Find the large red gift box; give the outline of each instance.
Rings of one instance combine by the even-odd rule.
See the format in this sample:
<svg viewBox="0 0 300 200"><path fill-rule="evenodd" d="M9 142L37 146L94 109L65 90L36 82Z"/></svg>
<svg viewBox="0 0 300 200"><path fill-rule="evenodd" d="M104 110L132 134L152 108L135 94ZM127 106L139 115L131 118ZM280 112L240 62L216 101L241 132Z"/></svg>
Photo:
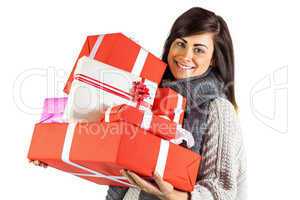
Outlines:
<svg viewBox="0 0 300 200"><path fill-rule="evenodd" d="M184 113L186 108L186 98L184 97L180 94L173 90L169 88L158 88L155 97L152 109L152 112L157 115L165 115L169 117L172 121L182 125L184 117Z"/></svg>
<svg viewBox="0 0 300 200"><path fill-rule="evenodd" d="M120 169L128 169L134 171L143 177L147 178L151 178L155 170L167 181L174 185L174 187L185 191L192 191L195 183L201 159L200 155L178 145L173 144L154 135L149 133L143 129L125 122L119 122L105 123L96 122L92 123L36 123L33 135L28 156L29 160L39 160L53 167L73 174L96 183L104 185L117 185L124 186L128 185L125 178L120 175Z"/></svg>
<svg viewBox="0 0 300 200"><path fill-rule="evenodd" d="M77 59L75 64L65 86L64 91L69 94L72 82L74 79L74 73L77 66L77 62L81 57L86 56L109 65L113 66L125 71L129 72L158 84L161 80L164 70L165 72L166 64L158 58L127 37L121 33L113 33L109 34L88 36Z"/></svg>

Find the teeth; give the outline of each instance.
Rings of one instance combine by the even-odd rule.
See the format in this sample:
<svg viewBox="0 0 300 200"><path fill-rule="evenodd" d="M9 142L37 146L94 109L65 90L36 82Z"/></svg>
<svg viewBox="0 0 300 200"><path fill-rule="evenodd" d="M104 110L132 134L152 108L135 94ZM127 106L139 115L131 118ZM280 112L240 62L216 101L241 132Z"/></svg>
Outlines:
<svg viewBox="0 0 300 200"><path fill-rule="evenodd" d="M183 69L191 69L195 67L193 66L188 66L181 64L177 62L176 62L179 67Z"/></svg>

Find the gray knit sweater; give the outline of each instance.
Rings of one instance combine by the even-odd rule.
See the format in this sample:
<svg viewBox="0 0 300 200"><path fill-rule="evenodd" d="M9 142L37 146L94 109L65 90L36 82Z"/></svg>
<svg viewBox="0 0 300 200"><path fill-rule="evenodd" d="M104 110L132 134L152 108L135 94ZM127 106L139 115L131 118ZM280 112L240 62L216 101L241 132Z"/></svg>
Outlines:
<svg viewBox="0 0 300 200"><path fill-rule="evenodd" d="M195 186L194 190L191 194L193 200L246 200L247 198L246 191L247 193L246 178L246 158L240 126L234 109L232 105L228 100L219 97L212 101L209 106L208 127L203 139L203 149L202 156L203 156L201 177ZM123 200L138 200L140 190L131 188L127 192Z"/></svg>

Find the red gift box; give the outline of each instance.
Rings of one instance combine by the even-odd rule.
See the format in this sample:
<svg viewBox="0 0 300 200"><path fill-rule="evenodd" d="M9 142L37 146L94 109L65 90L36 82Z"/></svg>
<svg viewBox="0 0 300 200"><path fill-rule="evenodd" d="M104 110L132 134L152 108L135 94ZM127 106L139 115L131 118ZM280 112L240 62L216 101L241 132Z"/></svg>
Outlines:
<svg viewBox="0 0 300 200"><path fill-rule="evenodd" d="M71 173L80 177L94 182L98 184L128 186L125 178L120 176L120 169L128 169L134 171L143 177L150 178L155 170L167 181L173 184L174 187L185 191L192 191L195 183L200 163L201 156L187 149L169 142L146 132L145 130L125 122L105 123L93 122L95 123L44 123L37 123L35 127L30 147L28 157L31 160L39 160L55 168Z"/></svg>
<svg viewBox="0 0 300 200"><path fill-rule="evenodd" d="M184 117L184 113L186 108L186 98L181 95L175 91L169 88L158 88L155 97L152 109L152 112L157 115L165 115L169 117L172 121L182 125Z"/></svg>
<svg viewBox="0 0 300 200"><path fill-rule="evenodd" d="M89 36L88 36L78 57L70 75L65 86L64 91L69 94L71 84L74 79L74 74L77 64L77 62L81 57L86 56L126 71L137 75L141 77L149 80L158 84L161 79L166 67L166 64L158 58L144 49L136 43L121 33L114 33L110 34Z"/></svg>
<svg viewBox="0 0 300 200"><path fill-rule="evenodd" d="M154 115L150 110L143 111L135 107L124 104L112 107L106 110L104 114L100 116L100 122L104 122L108 123L113 122L119 122L124 121L144 129L164 139L170 140L172 143L179 144L185 141L189 148L194 145L194 139L192 134L188 131L182 128L176 123L162 117L163 116Z"/></svg>
<svg viewBox="0 0 300 200"><path fill-rule="evenodd" d="M133 124L150 132L162 138L169 140L174 139L176 136L177 129L178 125L175 123L159 116L153 115L154 114L150 111L145 111L135 108L135 107L124 104L116 106L110 108L106 110L105 114L101 115L100 120L100 122L107 122L105 123L113 122L117 122L124 121L128 123Z"/></svg>

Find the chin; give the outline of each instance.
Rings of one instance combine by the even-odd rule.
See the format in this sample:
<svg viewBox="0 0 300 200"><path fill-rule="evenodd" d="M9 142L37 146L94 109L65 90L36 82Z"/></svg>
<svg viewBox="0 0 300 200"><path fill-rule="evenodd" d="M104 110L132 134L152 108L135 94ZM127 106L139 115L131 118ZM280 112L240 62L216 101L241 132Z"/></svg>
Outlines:
<svg viewBox="0 0 300 200"><path fill-rule="evenodd" d="M177 73L173 73L173 76L177 79L181 79L188 78L193 76L194 75L189 73L185 73L175 72Z"/></svg>

